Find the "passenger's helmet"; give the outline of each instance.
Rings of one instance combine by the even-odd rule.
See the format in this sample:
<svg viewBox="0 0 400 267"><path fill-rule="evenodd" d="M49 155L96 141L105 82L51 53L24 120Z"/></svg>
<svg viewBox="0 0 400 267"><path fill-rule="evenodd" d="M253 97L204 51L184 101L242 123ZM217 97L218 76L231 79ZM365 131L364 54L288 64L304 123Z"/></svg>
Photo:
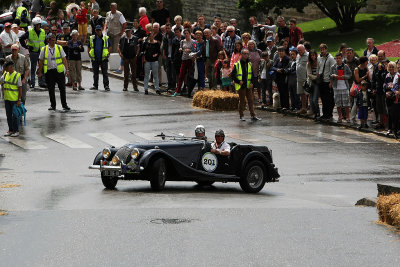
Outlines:
<svg viewBox="0 0 400 267"><path fill-rule="evenodd" d="M40 18L36 17L32 19L32 25L34 26L38 24L41 24L42 22Z"/></svg>
<svg viewBox="0 0 400 267"><path fill-rule="evenodd" d="M205 136L205 127L202 125L197 125L195 129L195 135L198 136L200 134L204 134Z"/></svg>
<svg viewBox="0 0 400 267"><path fill-rule="evenodd" d="M225 136L224 131L221 129L217 130L215 133L215 137L220 136L222 136L224 141Z"/></svg>

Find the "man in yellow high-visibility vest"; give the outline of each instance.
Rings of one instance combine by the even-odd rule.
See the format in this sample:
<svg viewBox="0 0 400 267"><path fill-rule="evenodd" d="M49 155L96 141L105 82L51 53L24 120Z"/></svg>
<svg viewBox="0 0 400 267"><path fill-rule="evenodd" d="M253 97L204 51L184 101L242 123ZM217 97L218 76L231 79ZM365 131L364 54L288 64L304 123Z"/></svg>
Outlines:
<svg viewBox="0 0 400 267"><path fill-rule="evenodd" d="M17 137L19 136L18 125L18 120L13 113L13 109L14 105L21 106L22 87L21 74L14 70L14 63L11 61L7 61L4 65L4 72L1 78L2 88L2 95L5 102L5 107L6 111L7 121L9 129L5 136Z"/></svg>
<svg viewBox="0 0 400 267"><path fill-rule="evenodd" d="M39 79L42 75L42 67L44 72L49 93L51 107L47 110L56 110L55 87L56 82L61 93L60 94L61 102L63 109L67 111L71 109L68 106L66 101L65 78L68 74L68 64L66 59L66 55L62 47L62 46L56 44L56 35L50 33L47 38L49 44L42 48L39 57L39 66L37 72Z"/></svg>
<svg viewBox="0 0 400 267"><path fill-rule="evenodd" d="M253 85L252 78L253 80L252 70L252 66L249 60L249 49L242 49L241 54L241 59L239 62L235 63L232 71L231 76L235 84L235 88L239 95L239 109L240 121L245 121L244 117L244 113L246 102L246 98L248 104L252 122L253 121L257 121L261 119L256 117L254 110L254 103L253 105L254 98L253 89Z"/></svg>

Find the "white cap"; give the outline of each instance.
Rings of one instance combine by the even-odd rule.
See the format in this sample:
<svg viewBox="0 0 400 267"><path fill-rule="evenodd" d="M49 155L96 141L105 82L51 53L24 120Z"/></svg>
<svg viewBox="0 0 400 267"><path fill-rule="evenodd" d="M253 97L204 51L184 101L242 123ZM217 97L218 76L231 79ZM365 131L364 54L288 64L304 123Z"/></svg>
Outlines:
<svg viewBox="0 0 400 267"><path fill-rule="evenodd" d="M41 19L37 17L35 17L34 19L33 17L32 24L34 25L41 24Z"/></svg>

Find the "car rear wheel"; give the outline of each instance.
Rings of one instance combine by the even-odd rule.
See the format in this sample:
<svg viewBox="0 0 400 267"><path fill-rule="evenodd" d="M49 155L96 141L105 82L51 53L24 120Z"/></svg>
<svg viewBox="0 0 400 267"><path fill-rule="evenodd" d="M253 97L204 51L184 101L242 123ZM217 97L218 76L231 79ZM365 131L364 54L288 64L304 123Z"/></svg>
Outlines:
<svg viewBox="0 0 400 267"><path fill-rule="evenodd" d="M103 185L108 189L115 189L116 186L118 181L118 177L106 176L102 175L101 177Z"/></svg>
<svg viewBox="0 0 400 267"><path fill-rule="evenodd" d="M197 181L196 183L200 186L212 186L210 185L214 184L214 181Z"/></svg>
<svg viewBox="0 0 400 267"><path fill-rule="evenodd" d="M265 168L262 162L257 160L249 162L246 166L240 181L240 185L243 190L244 191L250 193L256 193L260 191L264 187L266 180L267 176L266 178L267 173Z"/></svg>
<svg viewBox="0 0 400 267"><path fill-rule="evenodd" d="M158 158L160 159L155 160L151 167L150 180L150 184L153 191L162 191L164 188L166 180L167 174L166 161L162 158Z"/></svg>

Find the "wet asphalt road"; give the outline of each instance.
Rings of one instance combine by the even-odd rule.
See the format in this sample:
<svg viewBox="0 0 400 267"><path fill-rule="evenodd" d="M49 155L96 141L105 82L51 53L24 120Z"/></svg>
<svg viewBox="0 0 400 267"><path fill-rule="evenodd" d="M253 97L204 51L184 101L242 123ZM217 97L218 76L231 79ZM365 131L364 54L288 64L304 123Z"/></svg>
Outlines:
<svg viewBox="0 0 400 267"><path fill-rule="evenodd" d="M36 91L28 93L28 121L19 140L0 138L0 184L15 184L21 186L12 188L0 188L0 209L6 211L7 216L0 216L0 266L103 266L135 265L142 266L207 266L211 265L228 266L353 266L400 265L400 236L389 228L376 224L376 208L354 207L359 198L376 196L376 182L400 183L398 157L400 145L392 140L282 115L264 112L257 112L263 120L255 123L239 121L237 112L214 112L192 108L189 99L167 97L122 91L122 81L111 79L111 92L97 91L73 92L69 87L67 99L72 111L67 113L46 111L49 105L47 92ZM148 181L120 181L115 191L104 190L98 172L87 168L97 153L110 142L117 144L137 140L149 140L162 131L167 134L191 134L197 124L205 125L208 137L212 137L216 129L223 128L229 141L268 145L273 151L273 157L281 175L280 183L268 184L258 195L243 194L238 184L217 184L208 188L201 188L192 183L167 182L165 191L158 193L151 192ZM5 113L0 114L0 132L6 132ZM91 73L84 71L85 80L90 80ZM4 104L0 103L0 110L4 110ZM88 89L92 84L84 83Z"/></svg>

